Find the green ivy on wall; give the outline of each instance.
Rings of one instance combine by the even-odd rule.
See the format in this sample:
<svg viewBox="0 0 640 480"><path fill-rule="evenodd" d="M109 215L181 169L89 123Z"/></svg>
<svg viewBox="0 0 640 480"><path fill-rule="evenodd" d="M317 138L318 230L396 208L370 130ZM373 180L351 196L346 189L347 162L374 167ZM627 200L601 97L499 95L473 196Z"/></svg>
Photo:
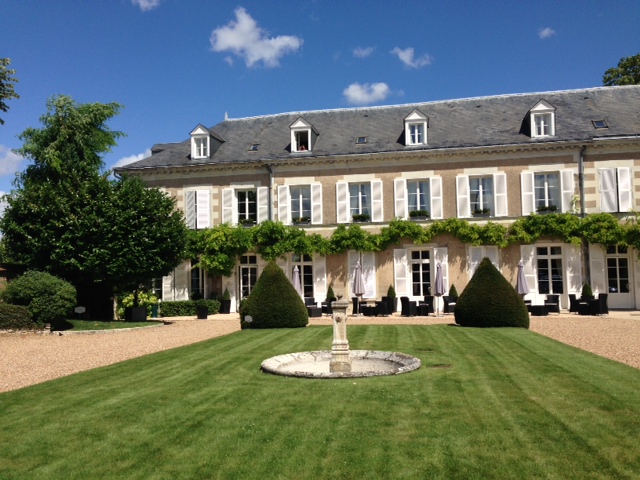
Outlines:
<svg viewBox="0 0 640 480"><path fill-rule="evenodd" d="M294 226L287 226L279 222L267 221L250 228L225 224L202 230L191 231L185 258L199 258L198 266L214 275L230 276L239 258L247 252L255 252L266 260L273 260L291 253L312 255L319 254L324 256L353 250L365 252L380 252L407 239L416 244L429 243L439 235L448 234L469 245L493 245L503 248L511 244L532 244L542 237L556 238L565 243L580 244L583 240L608 246L617 245L634 246L640 253L640 225L637 214L623 224L613 215L608 213L592 214L582 218L569 213L543 215L533 214L516 220L508 227L490 221L483 225L456 218L434 221L424 226L408 220L394 219L377 234L370 233L357 224L339 225L328 239L317 233L308 234L304 229Z"/></svg>

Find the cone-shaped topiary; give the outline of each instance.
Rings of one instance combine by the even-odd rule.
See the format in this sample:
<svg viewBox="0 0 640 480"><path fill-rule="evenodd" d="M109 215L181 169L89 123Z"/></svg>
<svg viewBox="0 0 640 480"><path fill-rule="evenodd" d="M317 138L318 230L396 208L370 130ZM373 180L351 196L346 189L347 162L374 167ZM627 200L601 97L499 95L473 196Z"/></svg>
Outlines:
<svg viewBox="0 0 640 480"><path fill-rule="evenodd" d="M488 258L483 258L471 280L457 300L454 312L456 323L462 326L477 327L516 327L529 328L529 315L524 301L514 288L495 267Z"/></svg>
<svg viewBox="0 0 640 480"><path fill-rule="evenodd" d="M241 328L284 328L305 327L308 323L308 313L305 305L300 296L285 275L283 271L274 261L270 261L264 269L247 299L242 306ZM247 315L252 316L252 320L249 324L245 320Z"/></svg>

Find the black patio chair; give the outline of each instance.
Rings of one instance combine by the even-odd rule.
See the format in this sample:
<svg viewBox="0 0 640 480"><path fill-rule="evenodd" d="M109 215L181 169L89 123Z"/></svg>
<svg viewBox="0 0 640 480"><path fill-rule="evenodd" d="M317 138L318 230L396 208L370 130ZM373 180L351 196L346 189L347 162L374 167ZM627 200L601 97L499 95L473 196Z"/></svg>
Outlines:
<svg viewBox="0 0 640 480"><path fill-rule="evenodd" d="M591 315L604 315L609 313L607 302L608 298L608 294L599 294L597 299L591 300L589 302L589 311Z"/></svg>
<svg viewBox="0 0 640 480"><path fill-rule="evenodd" d="M446 314L450 313L454 313L455 309L456 302L449 296L443 296L443 313Z"/></svg>
<svg viewBox="0 0 640 480"><path fill-rule="evenodd" d="M419 302L417 306L417 311L418 315L423 316L427 316L434 313L434 297L430 295L425 295L424 300Z"/></svg>
<svg viewBox="0 0 640 480"><path fill-rule="evenodd" d="M312 318L321 317L322 313L322 308L318 306L313 297L305 297L305 306L307 307L308 315L308 316Z"/></svg>
<svg viewBox="0 0 640 480"><path fill-rule="evenodd" d="M545 305L549 313L560 313L560 310L559 295L552 294L548 294L547 296L546 294Z"/></svg>
<svg viewBox="0 0 640 480"><path fill-rule="evenodd" d="M328 298L325 300L326 301L321 303L322 314L332 315L332 302L337 300L335 299L337 298Z"/></svg>
<svg viewBox="0 0 640 480"><path fill-rule="evenodd" d="M402 307L401 312L401 316L417 316L417 306L416 301L410 301L408 297L400 297Z"/></svg>
<svg viewBox="0 0 640 480"><path fill-rule="evenodd" d="M576 294L570 294L568 295L570 303L569 310L570 312L578 314L579 312L579 301L576 296Z"/></svg>

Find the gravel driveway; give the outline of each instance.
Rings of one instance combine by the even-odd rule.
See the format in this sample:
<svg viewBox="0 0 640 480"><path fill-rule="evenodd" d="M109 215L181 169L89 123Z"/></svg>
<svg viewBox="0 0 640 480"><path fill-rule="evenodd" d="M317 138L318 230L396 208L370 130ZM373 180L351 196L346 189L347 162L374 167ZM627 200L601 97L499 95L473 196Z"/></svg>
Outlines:
<svg viewBox="0 0 640 480"><path fill-rule="evenodd" d="M202 341L234 332L239 330L238 314L210 316L208 321L176 319L169 325L129 330L116 330L91 334L68 334L0 333L0 392L12 390L90 369L164 350ZM607 317L584 317L566 314L531 318L531 330L565 343L640 369L640 312L613 312ZM397 317L389 318L349 317L349 325L368 324L417 324L424 325L455 322L452 315L441 317ZM318 319L310 319L310 325L332 325L331 318L325 317Z"/></svg>

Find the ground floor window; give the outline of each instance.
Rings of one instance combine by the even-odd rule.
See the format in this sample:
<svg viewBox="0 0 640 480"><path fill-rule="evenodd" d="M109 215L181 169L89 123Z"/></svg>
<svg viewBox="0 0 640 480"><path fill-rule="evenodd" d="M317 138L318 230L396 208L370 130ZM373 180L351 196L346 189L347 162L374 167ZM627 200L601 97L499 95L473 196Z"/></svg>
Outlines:
<svg viewBox="0 0 640 480"><path fill-rule="evenodd" d="M257 257L254 255L245 255L241 257L240 266L239 279L240 283L239 288L241 299L248 297L256 283L258 276Z"/></svg>
<svg viewBox="0 0 640 480"><path fill-rule="evenodd" d="M298 255L294 254L292 257L292 275L296 265L297 267L302 289L303 297L314 297L314 290L313 285L314 281L313 272L313 263L310 255Z"/></svg>
<svg viewBox="0 0 640 480"><path fill-rule="evenodd" d="M159 278L153 278L151 282L151 291L158 299L162 299L163 285L163 280L160 276Z"/></svg>
<svg viewBox="0 0 640 480"><path fill-rule="evenodd" d="M411 281L412 283L412 295L415 297L423 297L431 294L431 280L430 257L430 250L412 250L410 256Z"/></svg>
<svg viewBox="0 0 640 480"><path fill-rule="evenodd" d="M537 261L537 269L538 291L541 294L564 294L562 258L562 247L558 246L552 247L536 247Z"/></svg>
<svg viewBox="0 0 640 480"><path fill-rule="evenodd" d="M627 252L627 247L619 246L612 246L607 248L607 255L606 259L607 265L607 275L608 289L609 293L629 293L630 284L629 275L629 262Z"/></svg>
<svg viewBox="0 0 640 480"><path fill-rule="evenodd" d="M204 298L205 290L204 292L205 276L205 271L197 267L191 267L190 288L190 295L192 299L199 299ZM196 265L199 261L195 259L191 261L191 265Z"/></svg>

